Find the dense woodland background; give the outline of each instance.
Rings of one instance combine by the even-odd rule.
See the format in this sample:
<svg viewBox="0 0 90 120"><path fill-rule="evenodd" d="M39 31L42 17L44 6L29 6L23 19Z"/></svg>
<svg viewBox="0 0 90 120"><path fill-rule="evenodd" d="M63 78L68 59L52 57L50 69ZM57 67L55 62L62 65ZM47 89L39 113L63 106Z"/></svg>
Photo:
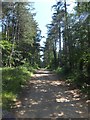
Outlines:
<svg viewBox="0 0 90 120"><path fill-rule="evenodd" d="M47 36L46 40L45 45L44 47L40 46L40 42L42 38L40 29L37 22L34 17L37 14L34 12L34 8L33 3L24 3L18 2L12 3L2 2L2 30L0 33L1 36L2 34L2 39L0 42L0 46L2 50L2 61L1 59L2 67L2 93L3 105L3 109L9 109L10 107L10 103L11 105L18 95L18 94L23 87L30 78L30 77L33 73L35 69L41 68L43 67L48 69L53 70L61 76L62 78L75 85L84 92L89 95L90 91L89 89L90 83L90 2L77 2L75 3L74 12L69 14L68 9L68 3L64 2L57 2L54 6L53 4L52 8L54 12L52 16L52 23L48 24L47 27ZM43 55L40 54L40 51L42 51Z"/></svg>
<svg viewBox="0 0 90 120"><path fill-rule="evenodd" d="M67 7L68 4L65 2L57 2L57 4L52 6L55 12L54 11L52 18L52 23L47 25L48 31L48 36L45 44L44 53L44 62L45 66L48 66L48 68L57 69L57 72L61 73L67 76L68 80L73 82L76 83L79 88L84 89L85 87L88 88L87 86L90 85L90 2L76 2L75 4L74 11L73 13L69 13ZM59 50L57 50L57 43L59 47ZM63 45L61 45L62 43L63 41Z"/></svg>

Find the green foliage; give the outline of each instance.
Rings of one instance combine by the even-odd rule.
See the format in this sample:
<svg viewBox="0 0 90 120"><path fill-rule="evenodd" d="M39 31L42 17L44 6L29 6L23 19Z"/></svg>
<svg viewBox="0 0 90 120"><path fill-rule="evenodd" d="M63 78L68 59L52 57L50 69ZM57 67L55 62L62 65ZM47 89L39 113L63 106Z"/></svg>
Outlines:
<svg viewBox="0 0 90 120"><path fill-rule="evenodd" d="M21 90L21 88L25 86L26 82L30 79L30 77L34 71L34 69L38 68L38 67L40 63L40 51L39 49L40 45L39 43L41 38L41 32L35 19L34 18L34 13L32 12L33 8L32 10L33 7L31 3L25 3L21 2L9 3L3 2L2 5L2 41L0 41L0 46L2 50L2 63L3 67L2 72L2 78L3 80L2 85L3 91L2 95L3 99L3 108L7 108L6 109L10 107L10 103L16 98Z"/></svg>
<svg viewBox="0 0 90 120"><path fill-rule="evenodd" d="M7 67L3 68L2 71L2 94L3 104L3 108L7 108L7 104L9 108L11 106L9 106L10 104L9 103L15 99L16 99L17 96L21 90L22 87L25 86L25 85L27 81L28 80L29 80L32 74L32 72L28 71L26 67L24 67L20 66L20 67L13 68Z"/></svg>
<svg viewBox="0 0 90 120"><path fill-rule="evenodd" d="M18 2L14 3L9 3L3 2L2 5L2 39L3 39L0 43L1 49L2 47L2 52L3 58L2 60L3 66L10 67L14 67L19 66L23 64L25 64L25 62L29 62L32 65L37 64L41 64L37 61L40 61L40 57L38 57L40 53L39 46L40 48L39 44L41 37L41 33L39 27L38 29L38 24L34 18L34 13L32 12L33 4L29 3ZM34 61L37 60L36 62Z"/></svg>
<svg viewBox="0 0 90 120"><path fill-rule="evenodd" d="M11 92L3 91L2 94L2 109L5 109L9 111L10 110L10 106L13 105L13 104L16 99L17 95L15 95L15 94Z"/></svg>
<svg viewBox="0 0 90 120"><path fill-rule="evenodd" d="M76 2L75 5L75 12L72 13L68 12L67 1L60 1L62 2L58 2L52 7L54 8L54 12L52 16L52 23L47 25L48 31L48 33L45 45L44 52L44 58L45 64L53 69L57 69L55 71L62 77L64 76L65 79L70 82L74 84L76 84L76 86L84 91L86 90L88 92L88 87L86 86L90 86L90 25L89 27L90 21L90 14L89 16L90 8L90 2L80 2L82 3ZM52 59L51 55L52 53L52 55L54 59ZM63 46L61 46L61 45L63 41Z"/></svg>
<svg viewBox="0 0 90 120"><path fill-rule="evenodd" d="M29 79L30 75L31 75L29 71L28 71L26 67L19 67L15 68L4 68L3 67L2 72L3 86L2 84L3 90L16 92L17 91L21 88L21 85L25 84L26 80Z"/></svg>
<svg viewBox="0 0 90 120"><path fill-rule="evenodd" d="M80 79L78 80L83 79L85 80L82 80L82 82L90 85L90 53L84 53L80 59L79 62L79 68L77 69L79 69L78 73L80 74L78 76L77 74L77 79ZM80 77L81 75L81 79Z"/></svg>
<svg viewBox="0 0 90 120"><path fill-rule="evenodd" d="M60 77L60 78L64 80L65 76L66 77L64 73L64 69L60 67L59 67L53 71Z"/></svg>
<svg viewBox="0 0 90 120"><path fill-rule="evenodd" d="M80 59L79 65L81 61L83 62L82 67L82 71L86 73L87 75L90 71L89 72L90 69L90 53L84 53Z"/></svg>
<svg viewBox="0 0 90 120"><path fill-rule="evenodd" d="M62 69L63 68L59 67L54 71L58 74L62 74L63 72L62 73Z"/></svg>
<svg viewBox="0 0 90 120"><path fill-rule="evenodd" d="M2 62L5 67L8 63L9 59L11 53L12 45L9 41L5 40L1 40L0 42L0 46L2 50Z"/></svg>
<svg viewBox="0 0 90 120"><path fill-rule="evenodd" d="M29 64L31 63L26 63L21 66L27 68L28 71L32 72L36 71L34 70L39 68L37 64L36 63L33 67Z"/></svg>
<svg viewBox="0 0 90 120"><path fill-rule="evenodd" d="M0 46L2 49L3 50L4 50L8 53L10 54L11 49L12 45L9 41L5 40L1 40L3 41L0 41Z"/></svg>
<svg viewBox="0 0 90 120"><path fill-rule="evenodd" d="M31 3L25 3L21 2L9 3L3 2L2 5L2 41L0 41L0 46L2 50L2 63L3 67L2 72L2 84L3 92L2 90L3 108L5 109L9 109L11 104L13 104L13 102L17 97L22 88L24 87L27 81L28 79L29 81L30 77L34 71L40 64L40 48L39 50L40 44L39 44L41 37L41 32L39 28L38 29L38 24L34 18L33 7Z"/></svg>

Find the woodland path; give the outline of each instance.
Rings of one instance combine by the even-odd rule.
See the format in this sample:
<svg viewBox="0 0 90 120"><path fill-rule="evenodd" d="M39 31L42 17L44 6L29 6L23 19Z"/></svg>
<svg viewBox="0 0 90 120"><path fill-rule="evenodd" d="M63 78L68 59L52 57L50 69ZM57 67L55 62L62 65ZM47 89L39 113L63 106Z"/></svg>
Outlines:
<svg viewBox="0 0 90 120"><path fill-rule="evenodd" d="M15 104L14 108L12 108L13 113L14 113L17 118L88 118L88 106L86 101L82 95L80 95L80 91L78 89L74 89L68 84L63 81L58 79L57 75L49 71L47 71L42 69L37 71L36 72L30 80L28 84L25 87L22 92L20 96L20 98L18 98Z"/></svg>

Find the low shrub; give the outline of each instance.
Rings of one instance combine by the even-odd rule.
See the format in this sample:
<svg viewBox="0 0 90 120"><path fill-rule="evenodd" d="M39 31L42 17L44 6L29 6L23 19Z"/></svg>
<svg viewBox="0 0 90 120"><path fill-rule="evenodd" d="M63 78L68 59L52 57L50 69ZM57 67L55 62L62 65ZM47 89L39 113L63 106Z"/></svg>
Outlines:
<svg viewBox="0 0 90 120"><path fill-rule="evenodd" d="M7 104L14 100L18 95L21 90L22 86L24 86L26 84L27 80L29 80L32 74L32 72L28 71L29 70L25 67L19 66L21 67L12 68L8 67L4 67L2 70L2 98L3 102L2 100L3 104L3 108L8 108L9 104Z"/></svg>

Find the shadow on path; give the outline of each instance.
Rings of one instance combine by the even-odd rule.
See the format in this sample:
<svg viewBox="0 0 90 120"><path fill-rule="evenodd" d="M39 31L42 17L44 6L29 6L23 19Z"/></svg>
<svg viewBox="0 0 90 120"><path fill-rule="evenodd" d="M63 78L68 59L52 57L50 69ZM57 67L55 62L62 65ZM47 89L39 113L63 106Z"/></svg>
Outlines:
<svg viewBox="0 0 90 120"><path fill-rule="evenodd" d="M34 75L27 85L26 85L21 94L19 98L17 98L17 101L16 101L14 106L11 106L12 109L11 109L17 118L88 118L88 106L85 99L81 98L80 95L80 91L77 89L71 90L73 89L68 89L68 85L63 81L59 80L57 76L53 73L49 71L43 70L38 70L40 71L36 71Z"/></svg>

